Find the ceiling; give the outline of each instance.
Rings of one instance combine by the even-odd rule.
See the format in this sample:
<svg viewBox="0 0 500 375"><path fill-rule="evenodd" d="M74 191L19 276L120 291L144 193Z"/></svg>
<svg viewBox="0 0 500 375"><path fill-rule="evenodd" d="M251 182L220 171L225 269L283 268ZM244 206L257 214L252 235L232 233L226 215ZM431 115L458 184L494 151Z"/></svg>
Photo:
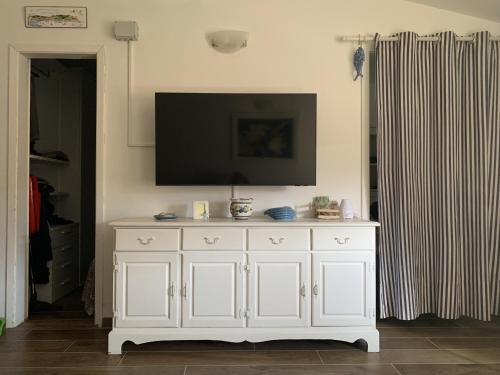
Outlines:
<svg viewBox="0 0 500 375"><path fill-rule="evenodd" d="M491 20L496 22L500 22L500 0L406 0L413 2L437 8L451 11L475 17Z"/></svg>

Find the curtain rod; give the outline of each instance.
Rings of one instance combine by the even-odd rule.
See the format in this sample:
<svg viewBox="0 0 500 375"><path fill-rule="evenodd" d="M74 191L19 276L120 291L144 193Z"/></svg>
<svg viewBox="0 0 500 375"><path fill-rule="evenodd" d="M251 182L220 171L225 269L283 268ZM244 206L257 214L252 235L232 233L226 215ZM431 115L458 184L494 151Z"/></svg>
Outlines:
<svg viewBox="0 0 500 375"><path fill-rule="evenodd" d="M361 35L357 36L341 36L339 41L367 42L370 42L374 40L376 36L370 35ZM441 37L435 36L418 36L417 39L419 41L439 41ZM379 38L382 41L399 41L399 36L383 36ZM458 41L474 41L474 36L457 36L456 39ZM491 36L489 41L500 41L500 36Z"/></svg>

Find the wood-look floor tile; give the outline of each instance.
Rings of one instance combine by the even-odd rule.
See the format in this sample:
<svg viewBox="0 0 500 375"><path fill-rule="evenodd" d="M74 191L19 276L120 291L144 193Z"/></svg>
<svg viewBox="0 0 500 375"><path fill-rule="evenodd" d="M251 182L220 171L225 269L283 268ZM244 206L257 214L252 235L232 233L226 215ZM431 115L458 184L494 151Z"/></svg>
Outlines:
<svg viewBox="0 0 500 375"><path fill-rule="evenodd" d="M394 337L396 338L380 338L380 348L383 349L439 349L433 343L426 338L411 337L409 338L400 338Z"/></svg>
<svg viewBox="0 0 500 375"><path fill-rule="evenodd" d="M28 328L32 330L46 330L79 329L96 329L98 328L93 321L89 320L76 319L72 320L68 319L61 320L48 320L28 321L22 324L23 327Z"/></svg>
<svg viewBox="0 0 500 375"><path fill-rule="evenodd" d="M450 351L467 359L475 363L491 363L500 364L500 349L458 349L454 350L450 350Z"/></svg>
<svg viewBox="0 0 500 375"><path fill-rule="evenodd" d="M429 340L442 349L473 349L484 348L489 349L496 348L500 348L500 338L488 337L484 338L466 337L462 338L458 337L456 338L429 338Z"/></svg>
<svg viewBox="0 0 500 375"><path fill-rule="evenodd" d="M255 344L255 349L258 350L358 350L362 347L362 343L353 344L345 342L329 340L273 340L271 341L261 342Z"/></svg>
<svg viewBox="0 0 500 375"><path fill-rule="evenodd" d="M457 320L457 325L461 327L476 328L495 329L499 329L500 327L500 317L494 316L492 316L492 321L488 322L482 321L476 319L468 318L464 317Z"/></svg>
<svg viewBox="0 0 500 375"><path fill-rule="evenodd" d="M406 364L402 365L394 365L401 375L500 375L500 366L496 365L456 364L443 365L441 364L425 364L421 365L411 364Z"/></svg>
<svg viewBox="0 0 500 375"><path fill-rule="evenodd" d="M66 352L85 352L108 353L108 345L107 340L77 340L72 343L72 345L67 348Z"/></svg>
<svg viewBox="0 0 500 375"><path fill-rule="evenodd" d="M183 352L179 351L177 352L127 352L121 363L123 365L135 366L140 365L159 365L163 364L176 365L274 365L281 364L285 365L290 364L322 364L316 351L213 351Z"/></svg>
<svg viewBox="0 0 500 375"><path fill-rule="evenodd" d="M249 342L235 343L216 341L201 340L199 341L163 341L146 343L138 345L131 342L125 343L122 347L123 351L193 351L218 350L254 350L254 344Z"/></svg>
<svg viewBox="0 0 500 375"><path fill-rule="evenodd" d="M68 319L72 320L77 319L93 320L93 316L91 318L82 310L78 311L63 311L45 312L31 313L29 317L28 321L51 320L63 320Z"/></svg>
<svg viewBox="0 0 500 375"><path fill-rule="evenodd" d="M4 341L8 341L21 339L25 336L30 332L31 332L31 328L27 328L20 326L19 327L6 329L2 336L0 336L0 342Z"/></svg>
<svg viewBox="0 0 500 375"><path fill-rule="evenodd" d="M188 366L186 375L398 375L392 366L386 365L358 365L352 366L340 365L292 365L290 366Z"/></svg>
<svg viewBox="0 0 500 375"><path fill-rule="evenodd" d="M104 375L108 374L133 375L184 375L185 371L185 366L159 366L137 367L113 367L83 367L75 368L63 367L43 368L39 367L33 368L1 368L1 374L14 374L37 375L45 374L56 375L64 375L68 374L73 375L78 375L97 374Z"/></svg>
<svg viewBox="0 0 500 375"><path fill-rule="evenodd" d="M121 355L110 355L99 353L26 353L20 352L18 353L0 353L0 367L70 367L93 366L116 366L121 359Z"/></svg>
<svg viewBox="0 0 500 375"><path fill-rule="evenodd" d="M430 328L435 327L459 327L457 320L451 320L432 318L421 318L414 320L399 320L394 318L378 319L376 324L377 328L407 327L426 327Z"/></svg>
<svg viewBox="0 0 500 375"><path fill-rule="evenodd" d="M472 360L467 359L457 353L445 350L431 349L390 349L386 350L382 350L378 353L367 353L360 351L318 351L325 364L385 364L408 363L473 363Z"/></svg>
<svg viewBox="0 0 500 375"><path fill-rule="evenodd" d="M74 342L70 340L60 341L30 341L17 340L11 341L0 342L0 353L12 352L10 353L17 352L63 352Z"/></svg>
<svg viewBox="0 0 500 375"><path fill-rule="evenodd" d="M78 329L72 330L68 329L64 330L32 330L24 336L23 335L23 340L103 340L107 339L109 331L108 329Z"/></svg>
<svg viewBox="0 0 500 375"><path fill-rule="evenodd" d="M403 338L414 337L435 337L433 338L442 337L500 337L500 329L463 328L459 327L437 328L425 328L403 327L397 327L393 328L379 328L380 337L399 337Z"/></svg>

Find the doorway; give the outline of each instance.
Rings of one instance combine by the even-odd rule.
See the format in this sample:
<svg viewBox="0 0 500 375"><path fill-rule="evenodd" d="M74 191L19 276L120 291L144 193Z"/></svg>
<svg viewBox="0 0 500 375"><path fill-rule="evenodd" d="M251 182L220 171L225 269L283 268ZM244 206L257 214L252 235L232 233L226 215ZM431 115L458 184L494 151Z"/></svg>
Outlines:
<svg viewBox="0 0 500 375"><path fill-rule="evenodd" d="M30 89L29 212L29 255L28 270L29 318L38 318L53 315L58 317L67 312L74 315L78 313L89 316L94 314L95 173L96 87L96 59L65 59L31 58Z"/></svg>
<svg viewBox="0 0 500 375"><path fill-rule="evenodd" d="M93 117L95 125L90 133L82 129L81 140L86 137L94 146L94 160L81 150L80 157L87 156L85 161L93 166L87 170L95 176L95 183L87 185L93 187L89 190L80 185L80 208L83 194L93 196L95 212L86 209L86 215L78 216L78 227L82 224L86 231L85 241L94 243L86 249L95 249L95 282L93 292L95 296L95 306L94 323L102 326L102 285L104 201L103 174L104 122L104 90L105 68L104 48L100 46L56 45L39 45L23 44L9 46L8 138L7 229L6 287L6 319L7 327L15 327L28 318L29 304L31 296L30 290L29 233L29 176L34 157L30 157L30 133L31 65L34 60L58 60L67 69L75 68L71 64L79 64L78 60L89 59L94 61L95 68L94 91L95 95L94 112L88 111L88 120ZM78 276L74 282L78 285L83 285L82 279L87 275L85 254L78 253ZM70 206L69 201L62 202L70 196L61 190L52 198L54 206ZM85 177L85 166L80 160L76 165L80 165L80 181ZM60 159L65 157L59 155L38 155L33 156ZM80 229L78 229L78 246L82 245ZM80 119L85 122L85 116ZM78 185L74 180L72 185ZM73 228L73 235L77 230ZM71 291L69 285L66 290ZM72 199L73 203L79 200ZM55 243L60 244L56 238ZM92 240L92 229L94 233Z"/></svg>

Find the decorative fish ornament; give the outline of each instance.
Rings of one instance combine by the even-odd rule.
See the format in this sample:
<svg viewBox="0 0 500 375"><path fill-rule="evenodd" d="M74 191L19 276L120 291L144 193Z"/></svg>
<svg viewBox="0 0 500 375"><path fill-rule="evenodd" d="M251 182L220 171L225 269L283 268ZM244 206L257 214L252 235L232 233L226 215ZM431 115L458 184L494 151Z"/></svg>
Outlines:
<svg viewBox="0 0 500 375"><path fill-rule="evenodd" d="M363 77L362 71L364 60L365 62L365 54L364 49L360 45L356 51L355 50L353 61L354 66L356 70L356 76L354 80L355 82L359 76Z"/></svg>

